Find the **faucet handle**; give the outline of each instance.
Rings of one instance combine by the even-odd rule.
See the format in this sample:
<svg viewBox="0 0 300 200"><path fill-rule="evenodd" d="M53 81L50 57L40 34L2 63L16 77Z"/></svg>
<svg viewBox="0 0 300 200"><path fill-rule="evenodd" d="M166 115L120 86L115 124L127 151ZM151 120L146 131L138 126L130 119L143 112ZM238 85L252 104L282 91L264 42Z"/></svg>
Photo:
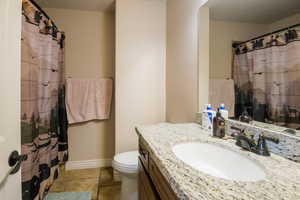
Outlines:
<svg viewBox="0 0 300 200"><path fill-rule="evenodd" d="M263 133L262 136L265 140L271 141L277 144L279 143L279 138L269 136L265 136Z"/></svg>
<svg viewBox="0 0 300 200"><path fill-rule="evenodd" d="M236 138L239 136L245 136L246 134L245 133L245 129L243 129L237 128L233 126L230 128L236 131L234 132L229 136Z"/></svg>

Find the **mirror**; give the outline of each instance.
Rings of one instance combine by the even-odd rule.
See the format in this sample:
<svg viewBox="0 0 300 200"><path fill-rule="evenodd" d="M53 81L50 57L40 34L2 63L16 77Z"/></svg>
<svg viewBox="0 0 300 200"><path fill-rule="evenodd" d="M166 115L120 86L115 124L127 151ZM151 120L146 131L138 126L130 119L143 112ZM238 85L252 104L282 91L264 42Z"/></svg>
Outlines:
<svg viewBox="0 0 300 200"><path fill-rule="evenodd" d="M242 121L257 126L300 136L300 2L292 0L288 2L284 6L278 1L267 0L265 1L251 1L240 4L233 0L226 2L219 0L212 0L207 4L210 8L210 96L210 102L215 110L222 103L224 103L229 113L231 119ZM270 3L268 7L264 4Z"/></svg>

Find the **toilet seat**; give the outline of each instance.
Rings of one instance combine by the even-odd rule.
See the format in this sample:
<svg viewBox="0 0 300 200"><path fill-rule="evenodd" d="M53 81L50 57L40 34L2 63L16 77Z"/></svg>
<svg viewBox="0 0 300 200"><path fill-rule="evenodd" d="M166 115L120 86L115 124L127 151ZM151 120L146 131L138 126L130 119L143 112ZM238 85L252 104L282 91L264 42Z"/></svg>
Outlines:
<svg viewBox="0 0 300 200"><path fill-rule="evenodd" d="M138 151L132 151L130 152L126 152L118 154L114 156L113 165L114 169L121 172L126 173L137 173L138 171Z"/></svg>

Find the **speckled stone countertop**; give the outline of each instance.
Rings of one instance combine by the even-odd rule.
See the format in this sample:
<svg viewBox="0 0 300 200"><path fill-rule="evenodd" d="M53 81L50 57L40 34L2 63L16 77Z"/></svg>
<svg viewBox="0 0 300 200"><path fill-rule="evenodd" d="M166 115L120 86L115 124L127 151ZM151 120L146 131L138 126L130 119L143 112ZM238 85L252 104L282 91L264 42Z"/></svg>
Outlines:
<svg viewBox="0 0 300 200"><path fill-rule="evenodd" d="M250 152L242 151L235 145L235 141L231 139L225 140L209 137L205 131L201 129L201 126L197 124L173 124L163 123L161 124L146 126L138 126L136 130L143 143L147 146L150 151L150 155L167 180L179 199L202 200L300 200L300 164L291 161L273 154L269 157L260 156ZM193 141L206 142L218 144L244 155L259 163L264 168L267 175L265 180L254 182L243 182L227 180L211 176L195 169L189 166L178 159L172 151L172 147L177 144Z"/></svg>

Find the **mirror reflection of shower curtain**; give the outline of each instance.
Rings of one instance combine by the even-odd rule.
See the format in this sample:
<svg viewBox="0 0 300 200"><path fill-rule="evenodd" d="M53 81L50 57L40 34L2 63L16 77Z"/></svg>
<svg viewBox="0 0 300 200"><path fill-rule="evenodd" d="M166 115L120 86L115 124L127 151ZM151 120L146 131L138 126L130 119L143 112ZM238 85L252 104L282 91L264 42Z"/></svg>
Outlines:
<svg viewBox="0 0 300 200"><path fill-rule="evenodd" d="M21 51L21 128L22 154L27 155L27 159L22 163L22 200L39 200L43 199L53 182L58 177L59 171L59 164L68 160L67 125L67 121L64 100L64 85L63 74L64 52L63 44L64 40L64 36L41 11L35 4L28 0L22 0L22 28Z"/></svg>
<svg viewBox="0 0 300 200"><path fill-rule="evenodd" d="M234 64L234 75L236 99L236 111L235 116L237 117L241 115L243 111L247 110L254 120L264 122L271 123L292 128L296 128L300 127L300 40L300 31L295 29L292 36L287 32L274 36L268 36L259 40L249 42L241 45L235 49Z"/></svg>

